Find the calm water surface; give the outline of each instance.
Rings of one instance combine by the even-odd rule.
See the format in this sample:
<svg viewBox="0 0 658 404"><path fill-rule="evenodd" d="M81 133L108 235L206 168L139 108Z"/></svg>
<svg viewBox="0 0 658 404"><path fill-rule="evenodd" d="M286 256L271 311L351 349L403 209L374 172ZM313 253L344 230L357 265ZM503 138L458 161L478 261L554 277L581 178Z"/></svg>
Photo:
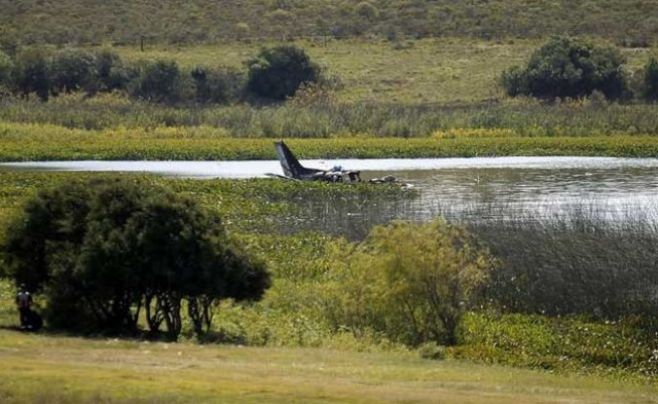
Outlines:
<svg viewBox="0 0 658 404"><path fill-rule="evenodd" d="M553 216L576 210L586 210L610 219L631 216L658 220L658 159L593 158L577 157L501 157L492 158L398 159L330 160L310 160L301 162L309 167L328 168L338 164L347 169L360 169L364 179L391 174L404 181L412 184L421 194L416 200L391 206L383 206L372 203L362 204L356 203L343 206L326 206L320 201L313 201L308 208L322 215L339 215L346 218L373 217L381 216L381 221L392 218L425 219L438 215L497 215L513 213L533 217ZM280 164L276 161L76 161L72 162L33 162L0 164L0 176L3 170L31 170L122 172L145 172L166 175L199 178L246 178L261 177L268 173L281 174Z"/></svg>

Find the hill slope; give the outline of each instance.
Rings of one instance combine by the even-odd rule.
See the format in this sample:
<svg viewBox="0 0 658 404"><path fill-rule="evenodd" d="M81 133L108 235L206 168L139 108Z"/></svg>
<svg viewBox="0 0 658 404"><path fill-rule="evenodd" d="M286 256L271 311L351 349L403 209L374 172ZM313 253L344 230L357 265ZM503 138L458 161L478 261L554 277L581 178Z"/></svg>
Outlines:
<svg viewBox="0 0 658 404"><path fill-rule="evenodd" d="M143 34L156 42L181 43L213 42L229 38L274 38L325 35L340 37L375 35L390 38L397 35L420 37L433 36L463 36L484 38L521 37L541 37L564 33L600 36L631 45L651 43L658 39L658 1L618 0L559 0L551 1L529 0L381 0L377 1L315 0L138 0L0 0L0 26L5 36L23 43L92 43L107 42L136 43Z"/></svg>

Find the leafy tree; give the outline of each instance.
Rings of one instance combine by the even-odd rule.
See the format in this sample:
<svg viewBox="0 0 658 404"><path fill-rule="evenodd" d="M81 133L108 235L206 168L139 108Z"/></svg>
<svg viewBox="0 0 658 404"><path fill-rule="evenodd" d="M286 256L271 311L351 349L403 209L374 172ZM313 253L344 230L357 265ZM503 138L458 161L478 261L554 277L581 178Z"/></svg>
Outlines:
<svg viewBox="0 0 658 404"><path fill-rule="evenodd" d="M654 57L652 57L647 64L645 68L644 84L645 86L645 97L650 100L654 101L658 100L658 60Z"/></svg>
<svg viewBox="0 0 658 404"><path fill-rule="evenodd" d="M132 78L129 70L123 64L120 58L115 52L108 50L102 50L96 54L96 64L95 68L97 73L98 83L96 84L98 91L110 91L124 89Z"/></svg>
<svg viewBox="0 0 658 404"><path fill-rule="evenodd" d="M622 67L625 59L616 48L595 46L588 42L573 38L565 37L554 37L539 49L533 53L526 67L515 67L505 72L502 77L503 85L510 96L515 96L523 94L545 99L564 98L569 97L573 98L587 96L596 90L601 91L608 99L617 99L627 95L628 91L626 79Z"/></svg>
<svg viewBox="0 0 658 404"><path fill-rule="evenodd" d="M74 182L52 190L43 191L26 205L23 217L15 221L8 232L4 248L9 274L18 283L25 283L31 291L42 291L48 299L47 319L52 326L70 330L100 332L135 332L138 327L138 320L143 309L151 332L159 333L163 324L169 337L175 339L182 330L181 308L185 299L195 330L199 334L209 330L212 320L212 308L219 299L230 297L239 300L258 299L269 285L269 277L263 266L251 260L234 247L228 239L217 216L202 209L190 199L182 198L165 189L151 187L141 181L103 179L99 180Z"/></svg>
<svg viewBox="0 0 658 404"><path fill-rule="evenodd" d="M51 86L50 67L46 54L42 51L37 49L30 49L19 54L15 62L14 69L14 77L16 90L26 96L31 93L35 93L44 101L48 100Z"/></svg>
<svg viewBox="0 0 658 404"><path fill-rule="evenodd" d="M328 315L337 327L347 327L357 332L372 330L380 333L393 340L411 345L432 341L441 344L451 345L456 343L456 328L463 313L475 303L480 292L487 282L496 262L474 237L463 228L438 220L432 223L418 225L399 222L374 228L366 240L344 258L346 265L337 270L335 300L328 305L333 312Z"/></svg>
<svg viewBox="0 0 658 404"><path fill-rule="evenodd" d="M83 50L67 49L58 52L53 56L50 68L52 92L63 92L67 93L82 90L93 90L97 83L96 57L91 53Z"/></svg>
<svg viewBox="0 0 658 404"><path fill-rule="evenodd" d="M320 68L312 62L303 49L293 46L280 46L275 48L263 49L258 56L248 61L248 80L247 87L250 92L259 97L277 100L283 100L294 95L298 88L304 83L312 83L318 81L320 77Z"/></svg>
<svg viewBox="0 0 658 404"><path fill-rule="evenodd" d="M148 100L158 102L174 102L180 100L181 80L181 76L179 68L175 61L158 61L145 63L141 68L138 76L132 85L131 92L134 96Z"/></svg>

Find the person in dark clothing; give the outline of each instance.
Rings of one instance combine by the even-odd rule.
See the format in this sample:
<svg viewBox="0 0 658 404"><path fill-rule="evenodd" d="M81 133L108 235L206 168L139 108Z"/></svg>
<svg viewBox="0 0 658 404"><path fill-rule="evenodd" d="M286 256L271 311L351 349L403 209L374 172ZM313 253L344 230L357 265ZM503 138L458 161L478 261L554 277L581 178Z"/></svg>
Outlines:
<svg viewBox="0 0 658 404"><path fill-rule="evenodd" d="M19 311L21 327L21 329L27 329L31 328L30 318L31 310L32 303L33 303L31 294L27 290L24 284L21 284L19 291L16 296L16 304Z"/></svg>

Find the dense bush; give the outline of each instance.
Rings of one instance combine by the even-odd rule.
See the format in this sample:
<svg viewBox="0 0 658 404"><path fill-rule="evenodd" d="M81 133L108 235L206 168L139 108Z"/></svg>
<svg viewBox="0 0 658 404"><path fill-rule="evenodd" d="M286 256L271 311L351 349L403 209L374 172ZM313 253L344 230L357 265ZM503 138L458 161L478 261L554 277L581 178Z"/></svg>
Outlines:
<svg viewBox="0 0 658 404"><path fill-rule="evenodd" d="M611 47L601 47L582 40L566 37L554 37L539 49L533 53L526 67L515 67L503 73L502 82L508 94L514 96L523 94L545 99L564 98L575 98L587 96L596 91L602 92L607 98L617 99L627 95L627 84L622 67L624 59L619 51Z"/></svg>
<svg viewBox="0 0 658 404"><path fill-rule="evenodd" d="M345 267L336 270L336 300L327 304L329 308L327 315L337 327L347 327L357 334L373 330L394 341L410 345L416 345L430 341L451 346L456 343L456 328L464 312L476 302L479 293L486 284L496 263L492 256L463 228L438 220L432 223L419 225L397 222L390 225L373 228L367 239L345 257Z"/></svg>
<svg viewBox="0 0 658 404"><path fill-rule="evenodd" d="M142 310L151 332L158 333L164 323L168 337L177 338L182 326L181 313L183 299L187 304L188 313L197 333L210 329L212 318L212 307L219 299L231 297L237 300L258 299L269 284L269 278L262 265L251 261L231 244L224 232L218 217L202 209L191 200L179 197L163 188L149 186L139 181L105 179L73 182L55 189L43 191L26 205L24 213L8 229L4 251L9 274L16 282L25 283L31 291L42 291L48 299L47 319L52 326L77 331L105 332L136 331Z"/></svg>
<svg viewBox="0 0 658 404"><path fill-rule="evenodd" d="M89 52L81 50L66 49L56 53L52 58L50 63L51 89L53 93L65 92L65 93L82 90L90 91L97 81L96 60L95 55Z"/></svg>
<svg viewBox="0 0 658 404"><path fill-rule="evenodd" d="M302 84L316 82L320 77L320 68L312 62L304 50L294 46L280 46L275 48L263 49L258 56L248 61L248 77L247 90L259 97L277 100L283 100L294 95L297 90Z"/></svg>
<svg viewBox="0 0 658 404"><path fill-rule="evenodd" d="M236 71L226 69L222 70L213 70L201 67L197 67L191 71L191 76L194 82L194 86L196 101L200 103L210 103L225 104L239 99L243 90L244 84L244 79L243 75Z"/></svg>
<svg viewBox="0 0 658 404"><path fill-rule="evenodd" d="M0 90L4 89L7 90L11 88L13 84L12 76L14 68L14 65L12 60L8 55L1 51L0 52Z"/></svg>
<svg viewBox="0 0 658 404"><path fill-rule="evenodd" d="M650 100L654 101L658 100L658 59L652 57L647 64L645 68L645 75L644 79L645 91L645 97Z"/></svg>
<svg viewBox="0 0 658 404"><path fill-rule="evenodd" d="M15 64L15 68L13 76L14 86L17 92L25 96L31 93L35 93L43 100L48 100L52 83L51 82L50 64L47 55L43 51L36 49L30 49L19 54L16 59Z"/></svg>
<svg viewBox="0 0 658 404"><path fill-rule="evenodd" d="M159 61L146 62L140 67L138 77L130 85L130 91L133 96L151 101L160 102L174 102L179 100L181 96L181 72L176 62L157 60Z"/></svg>

